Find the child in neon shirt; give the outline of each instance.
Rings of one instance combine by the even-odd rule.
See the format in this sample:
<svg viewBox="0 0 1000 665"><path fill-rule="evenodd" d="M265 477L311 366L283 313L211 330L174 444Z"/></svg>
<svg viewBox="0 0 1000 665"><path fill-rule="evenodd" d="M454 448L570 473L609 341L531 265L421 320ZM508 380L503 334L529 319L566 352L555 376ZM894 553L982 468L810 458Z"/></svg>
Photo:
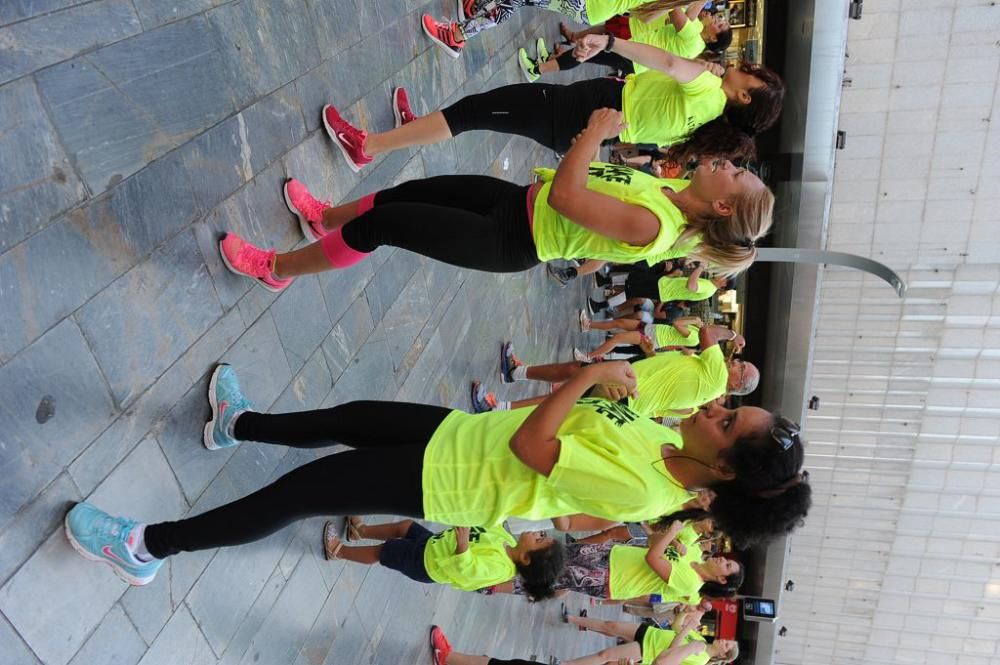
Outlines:
<svg viewBox="0 0 1000 665"><path fill-rule="evenodd" d="M562 544L542 532L525 531L516 539L502 527L452 527L436 534L410 519L384 524L366 525L358 517L348 517L348 533L352 538L383 540L383 544L366 546L346 546L336 534L332 522L326 522L323 533L324 550L327 560L343 559L368 565L376 563L400 572L417 582L447 584L462 591L475 591L508 581L519 575L528 596L535 602L553 596L555 582L562 569L564 561Z"/></svg>

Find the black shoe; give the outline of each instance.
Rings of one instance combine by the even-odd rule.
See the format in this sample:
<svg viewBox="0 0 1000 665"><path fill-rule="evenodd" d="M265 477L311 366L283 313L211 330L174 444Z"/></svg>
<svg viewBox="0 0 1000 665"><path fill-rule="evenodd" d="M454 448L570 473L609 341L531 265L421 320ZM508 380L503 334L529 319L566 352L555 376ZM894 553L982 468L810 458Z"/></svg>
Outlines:
<svg viewBox="0 0 1000 665"><path fill-rule="evenodd" d="M607 305L606 301L604 302L598 302L588 297L587 302L587 307L589 315L592 317L596 316L598 312L602 312Z"/></svg>
<svg viewBox="0 0 1000 665"><path fill-rule="evenodd" d="M577 277L577 270L571 267L561 268L556 267L551 264L546 264L546 270L548 275L559 284L560 288L566 287L568 283Z"/></svg>

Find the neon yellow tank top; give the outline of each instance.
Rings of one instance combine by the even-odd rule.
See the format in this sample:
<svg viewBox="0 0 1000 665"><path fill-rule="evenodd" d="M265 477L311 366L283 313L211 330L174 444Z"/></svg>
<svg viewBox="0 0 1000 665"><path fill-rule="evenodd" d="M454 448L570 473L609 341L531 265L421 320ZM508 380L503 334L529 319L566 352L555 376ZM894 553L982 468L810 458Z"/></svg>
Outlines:
<svg viewBox="0 0 1000 665"><path fill-rule="evenodd" d="M682 57L692 59L698 57L706 48L706 44L701 36L703 26L700 20L689 20L679 32L669 20L669 14L646 24L634 16L630 17L629 26L632 41L653 46ZM634 73L638 74L649 70L638 63L633 63Z"/></svg>
<svg viewBox="0 0 1000 665"><path fill-rule="evenodd" d="M547 203L555 170L546 168L534 169L544 182L536 196L533 211L533 235L539 259L543 261L559 258L585 257L623 263L634 263L649 256L665 254L675 250L683 256L700 241L699 237L679 248L673 248L674 243L687 223L684 215L661 190L666 187L676 192L685 189L691 182L684 180L660 179L629 167L596 162L590 165L587 184L587 188L627 203L649 209L660 221L660 229L655 239L645 246L635 246L600 235L577 224L559 213Z"/></svg>
<svg viewBox="0 0 1000 665"><path fill-rule="evenodd" d="M642 665L652 665L660 654L668 649L675 638L676 634L673 630L650 627L645 633L641 648L642 658ZM680 665L705 665L710 658L706 650L700 653L691 655L681 661ZM705 642L704 637L696 632L690 631L682 643L687 644L693 641Z"/></svg>

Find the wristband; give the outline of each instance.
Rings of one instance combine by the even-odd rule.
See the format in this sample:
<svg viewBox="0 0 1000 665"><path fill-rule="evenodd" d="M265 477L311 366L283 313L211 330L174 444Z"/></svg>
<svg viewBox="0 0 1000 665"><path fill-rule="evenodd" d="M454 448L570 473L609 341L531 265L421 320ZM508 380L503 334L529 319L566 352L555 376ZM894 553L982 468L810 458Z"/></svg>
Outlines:
<svg viewBox="0 0 1000 665"><path fill-rule="evenodd" d="M604 49L605 54L611 52L614 46L615 42L615 37L612 33L607 33L608 41Z"/></svg>

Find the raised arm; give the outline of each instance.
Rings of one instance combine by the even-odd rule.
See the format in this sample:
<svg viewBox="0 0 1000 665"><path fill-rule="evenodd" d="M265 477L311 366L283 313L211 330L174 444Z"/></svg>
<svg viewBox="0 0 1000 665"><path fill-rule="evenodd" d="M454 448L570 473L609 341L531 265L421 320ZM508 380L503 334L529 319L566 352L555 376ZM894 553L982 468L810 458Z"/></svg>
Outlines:
<svg viewBox="0 0 1000 665"><path fill-rule="evenodd" d="M629 204L587 188L588 174L591 158L604 139L617 137L622 129L622 114L612 109L598 109L592 114L588 125L578 136L557 169L548 198L549 205L558 212L575 223L597 234L635 246L644 246L655 240L660 230L660 220L646 208Z"/></svg>
<svg viewBox="0 0 1000 665"><path fill-rule="evenodd" d="M699 284L698 283L704 271L704 265L700 263L699 264L688 278L687 285L688 292L697 292Z"/></svg>
<svg viewBox="0 0 1000 665"><path fill-rule="evenodd" d="M731 341L735 345L737 349L742 349L746 342L742 335L724 326L710 325L701 328L699 332L699 348L703 351L722 341Z"/></svg>
<svg viewBox="0 0 1000 665"><path fill-rule="evenodd" d="M670 19L673 26L678 32L683 29L688 22L694 20L698 20L699 15L709 0L702 0L693 2L688 5L686 11L679 7L671 10ZM647 19L643 22L649 22Z"/></svg>
<svg viewBox="0 0 1000 665"><path fill-rule="evenodd" d="M711 71L720 76L724 70L721 66L702 61L683 58L656 47L628 40L614 39L612 35L588 35L576 43L574 53L577 60L584 61L607 49L609 42L611 51L650 69L662 72L681 83L688 83L706 71Z"/></svg>
<svg viewBox="0 0 1000 665"><path fill-rule="evenodd" d="M632 393L635 389L635 376L629 364L623 361L598 363L584 368L543 401L520 426L510 441L510 447L515 456L527 466L546 477L550 475L559 458L561 444L557 436L559 429L577 400L592 386L598 383L623 385Z"/></svg>

